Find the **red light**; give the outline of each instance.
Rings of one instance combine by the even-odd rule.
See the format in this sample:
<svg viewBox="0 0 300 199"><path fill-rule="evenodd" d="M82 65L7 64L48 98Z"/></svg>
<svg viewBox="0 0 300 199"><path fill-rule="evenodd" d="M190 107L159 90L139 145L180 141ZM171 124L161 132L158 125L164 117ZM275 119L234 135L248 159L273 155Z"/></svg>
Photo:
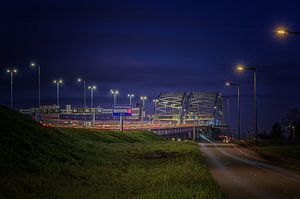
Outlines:
<svg viewBox="0 0 300 199"><path fill-rule="evenodd" d="M132 114L132 109L130 108L128 108L127 113Z"/></svg>

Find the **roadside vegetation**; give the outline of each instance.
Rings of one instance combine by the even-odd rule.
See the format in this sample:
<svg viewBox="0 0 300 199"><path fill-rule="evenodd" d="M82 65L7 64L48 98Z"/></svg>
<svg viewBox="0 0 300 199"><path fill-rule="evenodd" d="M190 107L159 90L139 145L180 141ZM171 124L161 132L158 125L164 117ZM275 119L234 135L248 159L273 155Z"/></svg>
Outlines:
<svg viewBox="0 0 300 199"><path fill-rule="evenodd" d="M268 160L275 162L275 163L295 170L300 171L300 145L289 145L285 146L269 146L255 147L255 150Z"/></svg>
<svg viewBox="0 0 300 199"><path fill-rule="evenodd" d="M33 120L14 111L0 106L0 198L223 198L220 189L214 181L205 165L197 145L192 142L178 142L166 140L149 132L141 131L132 131L123 133L116 131L94 131L83 129L56 129L43 127Z"/></svg>
<svg viewBox="0 0 300 199"><path fill-rule="evenodd" d="M275 122L272 127L270 132L264 131L260 132L258 135L260 142L261 145L296 145L300 145L300 109L294 108L289 110L285 117L283 118L281 122Z"/></svg>
<svg viewBox="0 0 300 199"><path fill-rule="evenodd" d="M263 131L258 134L258 146L256 146L254 139L248 140L235 141L235 143L246 147L249 147L261 154L263 157L273 162L278 165L287 167L295 170L300 171L300 110L296 108L291 108L281 122L275 122L270 131L271 132Z"/></svg>
<svg viewBox="0 0 300 199"><path fill-rule="evenodd" d="M251 149L254 150L266 159L273 162L274 163L279 166L283 166L297 171L300 171L300 145L280 145L272 143L272 142L267 144L265 143L261 143L257 146L256 146L254 141L250 140L252 141L235 141L234 143Z"/></svg>

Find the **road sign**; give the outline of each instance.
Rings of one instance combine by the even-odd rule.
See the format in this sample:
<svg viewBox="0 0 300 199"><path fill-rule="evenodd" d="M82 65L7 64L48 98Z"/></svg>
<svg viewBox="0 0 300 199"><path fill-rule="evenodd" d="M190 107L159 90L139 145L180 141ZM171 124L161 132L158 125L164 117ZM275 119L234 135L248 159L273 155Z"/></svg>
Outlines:
<svg viewBox="0 0 300 199"><path fill-rule="evenodd" d="M131 116L132 114L132 106L130 105L114 105L113 108L112 112L113 116Z"/></svg>

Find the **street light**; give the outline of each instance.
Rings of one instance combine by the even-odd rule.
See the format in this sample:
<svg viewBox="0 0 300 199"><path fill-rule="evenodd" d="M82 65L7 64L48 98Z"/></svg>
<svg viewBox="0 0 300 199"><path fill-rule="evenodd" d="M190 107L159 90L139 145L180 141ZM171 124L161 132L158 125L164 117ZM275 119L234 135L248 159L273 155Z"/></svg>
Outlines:
<svg viewBox="0 0 300 199"><path fill-rule="evenodd" d="M154 104L154 114L156 114L156 110L157 104L159 101L158 99L154 99L152 100Z"/></svg>
<svg viewBox="0 0 300 199"><path fill-rule="evenodd" d="M12 110L13 106L13 74L16 73L17 73L17 69L15 68L9 68L5 71L8 73L10 73L11 83L11 91L10 92L11 96L11 100L9 101L11 101L10 106Z"/></svg>
<svg viewBox="0 0 300 199"><path fill-rule="evenodd" d="M134 94L130 94L126 95L128 96L130 101L130 105L132 105L132 99L134 96Z"/></svg>
<svg viewBox="0 0 300 199"><path fill-rule="evenodd" d="M143 116L144 118L146 114L145 113L145 100L147 100L147 97L145 96L141 96L140 98L142 101L142 106L143 104L142 109L141 120L141 124L143 120Z"/></svg>
<svg viewBox="0 0 300 199"><path fill-rule="evenodd" d="M29 65L34 68L37 67L38 73L38 105L40 108L41 104L41 78L40 65L37 65L37 64L33 62Z"/></svg>
<svg viewBox="0 0 300 199"><path fill-rule="evenodd" d="M145 96L141 96L140 99L142 100L143 108L145 108L145 100L147 100L147 97Z"/></svg>
<svg viewBox="0 0 300 199"><path fill-rule="evenodd" d="M84 108L86 108L86 81L84 79L80 78L79 79L78 77L77 82L81 83L82 81L83 85L83 96L84 100L83 98L84 104Z"/></svg>
<svg viewBox="0 0 300 199"><path fill-rule="evenodd" d="M257 120L257 87L256 72L256 68L252 67L246 67L243 65L237 65L236 69L237 69L238 72L242 72L246 70L251 71L253 71L253 103L253 124L255 132L255 138L256 146L258 143L258 137Z"/></svg>
<svg viewBox="0 0 300 199"><path fill-rule="evenodd" d="M275 29L275 34L280 37L284 37L290 34L300 34L300 32L298 31L291 31L284 27L279 27Z"/></svg>
<svg viewBox="0 0 300 199"><path fill-rule="evenodd" d="M111 94L113 94L114 100L114 105L118 104L117 103L117 96L119 93L119 91L114 89L109 90L111 91Z"/></svg>
<svg viewBox="0 0 300 199"><path fill-rule="evenodd" d="M63 82L64 81L60 79L58 80L53 80L53 83L56 84L57 90L57 95L56 93L57 97L57 104L56 104L58 107L59 109L59 87Z"/></svg>
<svg viewBox="0 0 300 199"><path fill-rule="evenodd" d="M228 86L237 86L237 101L238 117L238 138L240 141L240 134L241 130L240 121L240 84L236 83L226 82L225 85Z"/></svg>
<svg viewBox="0 0 300 199"><path fill-rule="evenodd" d="M96 91L96 86L94 85L92 86L88 86L88 88L91 92L91 108L93 108L93 93L95 89Z"/></svg>

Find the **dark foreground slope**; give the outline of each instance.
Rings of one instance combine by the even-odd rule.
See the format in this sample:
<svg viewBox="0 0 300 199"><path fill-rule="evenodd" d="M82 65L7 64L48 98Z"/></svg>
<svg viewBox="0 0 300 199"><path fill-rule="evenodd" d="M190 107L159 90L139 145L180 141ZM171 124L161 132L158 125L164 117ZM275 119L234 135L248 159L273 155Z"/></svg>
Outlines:
<svg viewBox="0 0 300 199"><path fill-rule="evenodd" d="M203 163L203 159L198 150L197 145L193 143L175 142L168 141L148 132L134 131L125 133L102 131L92 131L80 129L55 129L41 127L34 121L18 113L0 106L0 198L193 198L221 198L220 191Z"/></svg>

